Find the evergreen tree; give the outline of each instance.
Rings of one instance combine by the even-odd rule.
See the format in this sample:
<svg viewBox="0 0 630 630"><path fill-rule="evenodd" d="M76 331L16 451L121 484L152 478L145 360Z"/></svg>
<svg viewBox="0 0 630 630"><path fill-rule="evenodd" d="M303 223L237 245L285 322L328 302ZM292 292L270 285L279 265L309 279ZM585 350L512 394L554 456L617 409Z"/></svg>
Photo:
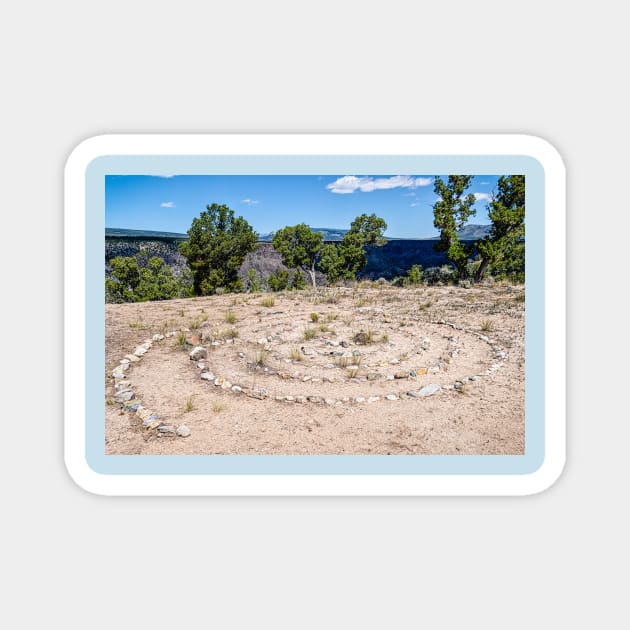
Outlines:
<svg viewBox="0 0 630 630"><path fill-rule="evenodd" d="M484 239L476 244L481 260L475 276L475 281L482 280L487 269L491 266L495 274L503 275L521 276L524 272L524 244L523 240L525 233L525 177L521 175L500 176L498 183L498 191L489 205L489 217L492 223L489 235Z"/></svg>
<svg viewBox="0 0 630 630"><path fill-rule="evenodd" d="M354 219L349 230L338 245L329 244L325 245L319 263L319 267L327 276L328 282L334 282L340 279L354 279L359 271L364 268L367 263L366 249L372 247L381 247L387 242L383 235L388 224L374 213L370 215L362 214Z"/></svg>
<svg viewBox="0 0 630 630"><path fill-rule="evenodd" d="M272 238L273 247L282 257L284 265L292 269L300 269L309 274L312 286L316 287L315 269L323 244L323 234L313 232L308 225L303 223L293 226L288 226L276 232Z"/></svg>
<svg viewBox="0 0 630 630"><path fill-rule="evenodd" d="M191 227L188 231L188 240L180 245L180 252L186 258L193 275L193 291L195 295L212 295L220 287L227 291L240 291L245 288L238 276L239 269L247 254L255 249L257 235L247 221L242 216L234 217L234 211L227 206L214 203L207 206L198 218L194 218Z"/></svg>
<svg viewBox="0 0 630 630"><path fill-rule="evenodd" d="M455 265L460 278L466 278L468 258L472 254L473 248L460 241L457 232L463 228L470 216L474 216L476 212L473 206L476 197L472 194L465 194L471 183L473 176L467 175L448 175L448 182L444 182L438 175L435 179L434 190L440 199L433 205L434 215L434 225L440 232L440 239L434 246L436 251L444 252L449 260Z"/></svg>

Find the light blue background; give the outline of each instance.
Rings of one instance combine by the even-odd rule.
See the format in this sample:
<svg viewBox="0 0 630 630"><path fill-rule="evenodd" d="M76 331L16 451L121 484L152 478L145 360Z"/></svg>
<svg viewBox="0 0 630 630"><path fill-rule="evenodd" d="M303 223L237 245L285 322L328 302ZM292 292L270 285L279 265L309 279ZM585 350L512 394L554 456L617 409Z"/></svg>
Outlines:
<svg viewBox="0 0 630 630"><path fill-rule="evenodd" d="M104 156L91 161L86 174L86 384L86 460L94 471L105 474L527 474L534 472L544 461L544 172L539 162L527 156L124 156ZM104 292L103 271L105 196L105 176L116 174L243 174L274 175L307 174L320 175L358 172L368 174L440 173L485 175L498 174L524 174L526 178L526 401L525 454L517 456L497 455L455 455L353 456L349 455L313 456L264 455L230 456L105 455L103 367L104 363Z"/></svg>

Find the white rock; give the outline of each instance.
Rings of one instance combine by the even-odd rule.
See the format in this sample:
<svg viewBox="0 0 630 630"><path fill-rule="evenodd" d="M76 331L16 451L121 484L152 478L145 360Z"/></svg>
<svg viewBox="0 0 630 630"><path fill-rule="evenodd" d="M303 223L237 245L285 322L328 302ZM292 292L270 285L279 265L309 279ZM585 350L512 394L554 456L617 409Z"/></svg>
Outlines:
<svg viewBox="0 0 630 630"><path fill-rule="evenodd" d="M189 355L190 360L198 361L207 357L207 352L205 348L201 346L197 346L192 349Z"/></svg>
<svg viewBox="0 0 630 630"><path fill-rule="evenodd" d="M369 403L376 402L380 400L380 396L372 396L367 399L368 404Z"/></svg>
<svg viewBox="0 0 630 630"><path fill-rule="evenodd" d="M125 359L127 359L131 362L136 362L140 361L140 358L138 356L131 354L127 354L126 356L125 354Z"/></svg>
<svg viewBox="0 0 630 630"><path fill-rule="evenodd" d="M191 431L189 427L183 424L177 427L176 434L181 437L187 437L191 435Z"/></svg>
<svg viewBox="0 0 630 630"><path fill-rule="evenodd" d="M397 396L393 394L390 394L385 396L386 399L391 401L396 400L398 400L398 396Z"/></svg>
<svg viewBox="0 0 630 630"><path fill-rule="evenodd" d="M200 374L200 378L204 380L213 381L214 381L215 377L215 375L210 372L203 372Z"/></svg>
<svg viewBox="0 0 630 630"><path fill-rule="evenodd" d="M418 395L422 397L424 397L432 395L436 393L441 389L439 385L435 384L429 384L419 390Z"/></svg>

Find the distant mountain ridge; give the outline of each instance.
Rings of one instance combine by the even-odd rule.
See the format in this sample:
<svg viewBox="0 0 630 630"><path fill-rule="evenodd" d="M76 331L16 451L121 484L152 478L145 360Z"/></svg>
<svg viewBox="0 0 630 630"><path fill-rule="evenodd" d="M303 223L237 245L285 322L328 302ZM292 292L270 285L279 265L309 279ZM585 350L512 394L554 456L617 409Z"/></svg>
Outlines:
<svg viewBox="0 0 630 630"><path fill-rule="evenodd" d="M162 231L140 230L121 228L105 228L105 238L137 238L148 239L152 238L165 239L173 239L184 240L188 238L188 234Z"/></svg>
<svg viewBox="0 0 630 630"><path fill-rule="evenodd" d="M105 233L106 238L149 239L162 239L185 240L189 237L186 233L178 233L162 231L140 230L121 228L106 228ZM490 225L473 224L469 224L459 231L458 235L461 240L478 240L483 238L490 232ZM341 241L348 230L346 229L312 227L311 231L321 233L325 241ZM434 237L416 238L409 237L405 238L387 237L387 240L436 240L440 237L436 236ZM271 242L273 238L273 232L259 235L258 240L264 242Z"/></svg>

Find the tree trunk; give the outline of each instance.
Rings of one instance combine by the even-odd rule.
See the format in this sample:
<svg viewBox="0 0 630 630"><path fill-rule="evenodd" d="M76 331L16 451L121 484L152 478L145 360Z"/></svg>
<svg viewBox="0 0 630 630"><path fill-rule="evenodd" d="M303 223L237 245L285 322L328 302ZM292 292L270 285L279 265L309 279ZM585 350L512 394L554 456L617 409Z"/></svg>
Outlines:
<svg viewBox="0 0 630 630"><path fill-rule="evenodd" d="M479 268L478 268L474 278L475 282L479 282L482 280L490 261L489 258L488 258L483 257L481 262Z"/></svg>
<svg viewBox="0 0 630 630"><path fill-rule="evenodd" d="M309 269L307 269L308 274L309 273L311 280L313 288L316 288L316 279L315 274L314 263L313 266Z"/></svg>

